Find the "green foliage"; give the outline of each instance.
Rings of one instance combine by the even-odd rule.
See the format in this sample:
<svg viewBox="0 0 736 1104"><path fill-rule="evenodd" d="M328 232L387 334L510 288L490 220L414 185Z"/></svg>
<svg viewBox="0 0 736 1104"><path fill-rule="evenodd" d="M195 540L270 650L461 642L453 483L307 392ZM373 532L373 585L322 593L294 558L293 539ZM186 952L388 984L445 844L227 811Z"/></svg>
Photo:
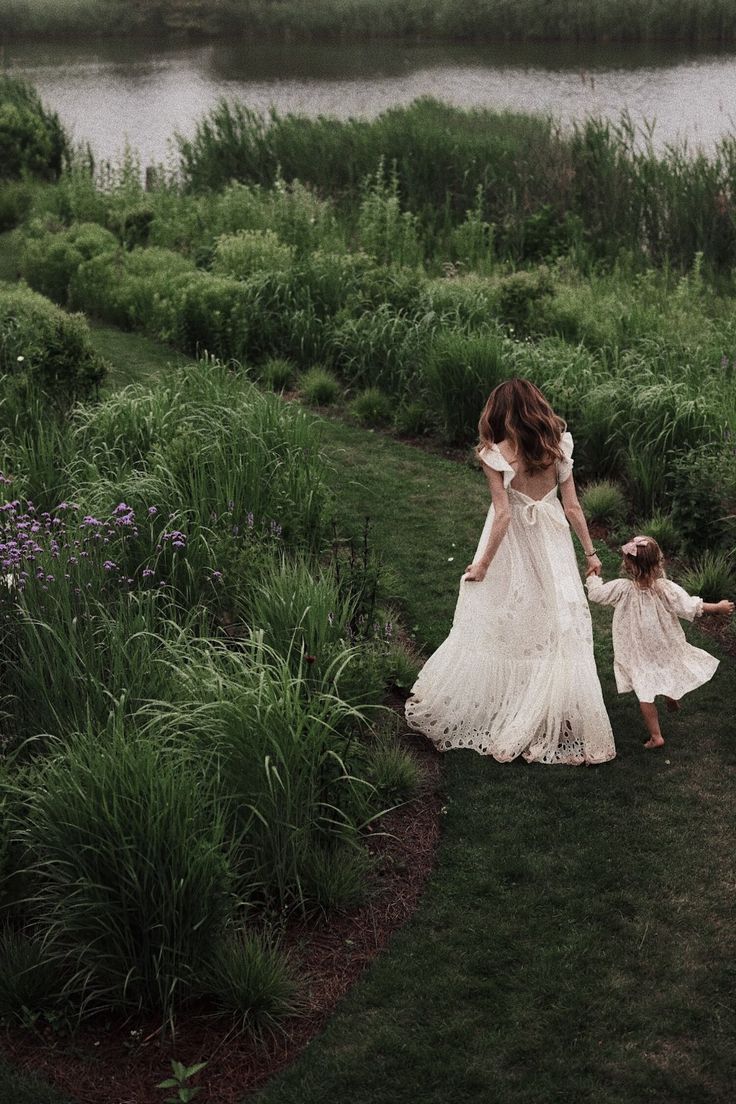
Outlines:
<svg viewBox="0 0 736 1104"><path fill-rule="evenodd" d="M0 286L0 372L6 375L6 388L25 387L28 380L43 391L60 408L68 407L77 399L87 397L95 391L104 377L107 367L92 346L88 324L81 315L69 315L40 295L24 287ZM0 419L4 415L0 406Z"/></svg>
<svg viewBox="0 0 736 1104"><path fill-rule="evenodd" d="M640 524L638 528L640 533L654 538L666 556L670 556L678 551L682 542L682 537L671 514L667 514L661 511L657 511L649 518Z"/></svg>
<svg viewBox="0 0 736 1104"><path fill-rule="evenodd" d="M27 230L21 257L21 273L33 288L62 304L69 303L71 296L71 286L81 265L102 255L113 254L117 248L117 242L113 234L96 223L76 223L66 230L34 221Z"/></svg>
<svg viewBox="0 0 736 1104"><path fill-rule="evenodd" d="M0 232L8 231L22 223L31 209L33 203L34 191L32 186L27 182L12 182L0 183Z"/></svg>
<svg viewBox="0 0 736 1104"><path fill-rule="evenodd" d="M684 588L691 594L699 596L709 602L716 602L733 594L736 587L736 578L730 556L724 552L708 550L694 560L681 574L679 580Z"/></svg>
<svg viewBox="0 0 736 1104"><path fill-rule="evenodd" d="M28 934L6 927L0 933L0 1022L27 1025L28 1017L48 1012L58 1006L62 995L64 979L58 963L54 961L52 953L45 947L40 938L32 938Z"/></svg>
<svg viewBox="0 0 736 1104"><path fill-rule="evenodd" d="M381 426L390 422L394 408L394 404L389 396L376 387L370 387L359 393L351 403L350 408L351 413L362 426Z"/></svg>
<svg viewBox="0 0 736 1104"><path fill-rule="evenodd" d="M263 383L273 391L280 392L288 389L293 383L296 369L293 363L285 358L273 357L267 360L259 370L259 376Z"/></svg>
<svg viewBox="0 0 736 1104"><path fill-rule="evenodd" d="M171 1060L172 1076L159 1083L156 1087L160 1089L177 1089L176 1096L170 1096L166 1098L165 1104L188 1104L199 1094L200 1088L191 1084L191 1079L207 1066L207 1062L199 1062L188 1067L177 1060Z"/></svg>
<svg viewBox="0 0 736 1104"><path fill-rule="evenodd" d="M228 915L230 876L225 848L223 818L200 764L180 749L137 737L115 724L103 735L91 728L51 754L36 778L23 835L37 862L38 891L35 904L55 959L71 968L70 990L97 1008L153 1008L168 1019L192 990L197 964L204 958Z"/></svg>
<svg viewBox="0 0 736 1104"><path fill-rule="evenodd" d="M400 744L395 733L385 731L371 744L368 776L375 787L380 800L385 803L397 803L408 800L416 795L421 785L422 773L418 763L409 751Z"/></svg>
<svg viewBox="0 0 736 1104"><path fill-rule="evenodd" d="M616 525L624 520L628 511L626 499L619 485L609 480L602 480L588 485L581 496L581 504L587 520L591 522L603 523L609 525Z"/></svg>
<svg viewBox="0 0 736 1104"><path fill-rule="evenodd" d="M316 846L307 854L303 877L303 887L306 899L326 911L352 910L364 902L366 895L366 887L371 871L371 863L368 854L360 847L341 847L330 849Z"/></svg>
<svg viewBox="0 0 736 1104"><path fill-rule="evenodd" d="M420 436L427 433L432 427L434 421L432 412L425 401L417 399L407 399L396 407L394 419L394 426L397 432L404 436Z"/></svg>
<svg viewBox="0 0 736 1104"><path fill-rule="evenodd" d="M53 180L58 178L69 152L68 141L57 115L47 110L33 87L25 82L3 72L0 76L0 180L17 179L27 176Z"/></svg>
<svg viewBox="0 0 736 1104"><path fill-rule="evenodd" d="M299 377L298 385L300 393L304 401L310 405L330 405L336 403L341 393L341 388L339 382L325 367L315 366Z"/></svg>
<svg viewBox="0 0 736 1104"><path fill-rule="evenodd" d="M382 157L376 172L366 178L358 219L358 231L361 247L378 261L385 264L391 262L407 266L419 263L422 258L418 234L418 219L409 212L401 210L398 175L395 163L388 177Z"/></svg>
<svg viewBox="0 0 736 1104"><path fill-rule="evenodd" d="M270 935L254 930L242 929L228 932L219 942L207 961L201 981L202 988L214 998L219 1009L232 1015L239 1027L259 1036L264 1032L279 1026L283 1020L300 1012L303 1004L303 985L292 962Z"/></svg>
<svg viewBox="0 0 736 1104"><path fill-rule="evenodd" d="M457 444L468 442L476 435L479 415L490 392L504 378L503 345L498 335L492 331L468 335L453 330L436 335L430 348L424 374L431 403L441 419L446 439Z"/></svg>
<svg viewBox="0 0 736 1104"><path fill-rule="evenodd" d="M293 264L295 251L294 247L282 243L272 230L241 230L237 234L220 236L217 240L212 265L212 271L217 274L243 279L255 272L263 270L276 272L290 269Z"/></svg>
<svg viewBox="0 0 736 1104"><path fill-rule="evenodd" d="M589 3L571 3L567 0L527 0L511 5L505 0L490 0L474 6L451 1L439 7L425 2L401 3L397 0L344 0L340 4L306 7L298 0L286 0L276 6L268 0L154 0L130 2L119 0L66 0L62 5L49 0L28 0L6 7L0 14L0 34L9 35L93 33L107 35L175 33L199 36L241 35L245 32L287 38L357 39L422 36L464 40L512 40L547 43L552 41L640 43L665 40L693 44L733 42L732 10L727 0L713 0L705 6L698 0L684 0L679 4L651 1L633 7L624 0L593 0Z"/></svg>
<svg viewBox="0 0 736 1104"><path fill-rule="evenodd" d="M497 292L497 301L500 320L522 334L534 329L538 319L543 313L545 301L551 293L552 287L548 271L543 267L533 272L521 271L502 277L499 282Z"/></svg>

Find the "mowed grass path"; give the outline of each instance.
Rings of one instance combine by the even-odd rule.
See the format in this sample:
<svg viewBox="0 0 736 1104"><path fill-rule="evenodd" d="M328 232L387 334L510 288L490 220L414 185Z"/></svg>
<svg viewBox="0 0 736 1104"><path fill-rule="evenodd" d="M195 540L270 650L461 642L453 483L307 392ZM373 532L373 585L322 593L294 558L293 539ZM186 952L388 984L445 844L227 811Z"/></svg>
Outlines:
<svg viewBox="0 0 736 1104"><path fill-rule="evenodd" d="M734 847L733 798L736 764L729 705L736 683L736 665L725 659L712 683L687 699L681 715L666 719L666 752L646 753L635 700L614 694L608 611L595 609L597 657L620 756L612 764L587 770L498 763L461 750L442 759L446 809L437 863L418 912L340 1005L324 1031L295 1063L250 1101L260 1104L460 1104L471 1101L486 1104L700 1104L731 1101L736 1072L734 1048ZM323 420L323 441L335 464L334 477L345 531L358 532L368 515L373 548L382 552L419 643L428 650L440 644L451 623L460 572L472 556L488 504L483 478L471 469L337 421ZM100 349L115 362L118 384L155 370L169 355L146 340L102 327L95 330ZM0 1102L18 1104L47 1098L16 1086ZM616 571L616 558L607 556L608 576Z"/></svg>

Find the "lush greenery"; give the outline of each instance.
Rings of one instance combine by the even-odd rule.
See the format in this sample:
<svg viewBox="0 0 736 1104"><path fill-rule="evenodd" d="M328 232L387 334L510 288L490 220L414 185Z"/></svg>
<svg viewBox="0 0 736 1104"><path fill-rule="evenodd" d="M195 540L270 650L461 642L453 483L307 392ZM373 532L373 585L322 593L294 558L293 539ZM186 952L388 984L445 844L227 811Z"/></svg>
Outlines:
<svg viewBox="0 0 736 1104"><path fill-rule="evenodd" d="M4 933L0 939L0 1018L8 1021L109 1010L153 1010L169 1021L191 998L204 995L254 1027L276 1022L299 1007L297 974L266 933L295 911L347 907L369 889L372 868L360 840L366 824L418 785L407 764L398 790L387 782L385 737L371 742L367 721L394 672L406 668L391 632L391 614L377 604L378 576L373 561L332 543L332 509L318 437L307 416L256 389L213 360L190 363L154 384L131 386L96 402L61 409L45 389L44 330L40 323L33 355L37 371L15 390L4 377L3 474L7 500L0 510L2 677L2 758L0 770L0 855ZM37 304L41 297L26 291L2 293ZM53 694L38 693L53 671Z"/></svg>
<svg viewBox="0 0 736 1104"><path fill-rule="evenodd" d="M422 0L400 3L396 0L333 0L316 4L296 0L111 0L5 0L0 18L0 34L55 34L93 31L102 34L175 32L180 34L209 35L243 32L325 37L418 35L424 37L521 39L526 40L622 41L630 42L666 39L690 42L731 42L736 36L736 14L731 0L647 0L633 5L624 0L515 0L487 0L471 5L455 0L442 4Z"/></svg>
<svg viewBox="0 0 736 1104"><path fill-rule="evenodd" d="M456 445L471 442L481 401L498 381L513 374L528 375L540 385L574 429L580 477L616 481L624 492L630 523L648 521L655 512L669 518L692 548L707 542L730 547L736 510L736 467L730 434L736 425L733 378L736 349L731 280L697 248L704 236L696 227L685 256L664 249L659 267L647 266L610 229L592 246L592 228L581 215L555 221L546 203L525 216L510 236L526 245L513 263L506 207L486 211L487 180L463 220L454 224L450 213L441 232L427 218L432 193L412 177L405 184L418 209L404 196L399 167L387 168L381 138L443 116L444 107L426 103L381 118L370 133L378 164L359 185L333 180L334 197L278 175L273 182L233 183L203 195L193 192L185 155L182 178L159 178L153 190L143 190L134 160L98 177L79 163L54 186L32 185L30 214L16 240L20 271L33 287L70 307L149 334L185 352L213 354L277 389L296 388L309 403L326 404L344 394L355 417L365 424L393 425L412 436L428 432ZM344 134L342 123L302 121L300 164L306 169L309 149L331 176L321 137ZM607 188L605 160L587 172L602 211ZM620 141L592 125L574 139L581 147ZM519 138L519 120L500 118L496 126ZM452 188L463 167L460 159L441 187ZM277 120L261 133L268 144L283 126ZM677 197L698 191L686 174ZM681 170L667 158L660 164L674 173L669 190ZM562 225L577 227L571 240L557 234ZM623 520L621 501L607 520ZM509 196L520 178L507 176ZM296 120L287 120L290 132L296 144ZM210 137L227 149L230 137ZM529 120L528 134L538 133L538 123ZM445 248L453 259L440 263Z"/></svg>
<svg viewBox="0 0 736 1104"><path fill-rule="evenodd" d="M3 363L0 468L7 499L0 510L2 747L0 766L0 1019L30 1024L94 1012L151 1010L169 1022L197 998L245 1023L268 1027L300 1008L300 979L277 943L282 921L295 913L353 906L372 884L364 832L385 807L415 791L418 773L389 734L371 735L386 684L411 685L412 654L397 643L389 592L402 600L419 644L439 643L488 500L478 472L362 429L376 425L465 447L473 440L479 404L496 381L520 372L541 384L576 436L576 469L597 519L628 534L644 528L690 560L692 590L730 589L736 493L733 286L702 224L658 253L636 249L612 225L598 245L582 204L561 219L530 193L528 209L502 199L469 169L470 206L446 204L433 222L429 154L401 165L387 139L403 117L408 143L444 108L423 104L380 119L365 141L375 161L343 181L329 167L348 134L339 123L289 129L326 168L322 189L280 173L194 183L204 144L173 178L153 173L144 191L134 161L98 175L78 159L54 184L28 178L9 185L21 225L0 246L0 272L27 280L0 290ZM723 832L720 810L734 764L717 740L720 700L734 673L727 664L684 720L671 720L673 755L639 759L632 701L611 703L621 759L601 772L558 775L454 759L448 769L447 829L437 877L416 930L396 941L403 985L390 958L344 1008L329 1056L316 1047L265 1099L408 1099L487 1094L489 1071L522 1104L542 1089L550 1099L594 1093L602 1078L611 1104L658 1095L689 1102L706 1069L715 1099L725 1098L733 1073L727 1026L728 974L709 960L725 946L726 874L696 896L691 875ZM382 576L370 552L334 538L356 532L369 512L392 571ZM504 118L497 126L515 152L519 135L555 135L532 121ZM287 389L346 418L322 421L269 391ZM673 209L711 170L700 161L702 176L665 176ZM587 191L606 190L607 157L588 159ZM570 141L606 150L616 138L593 125ZM690 952L676 960L671 941L653 937L667 922ZM162 369L161 339L192 358ZM243 133L207 138L227 158ZM549 1025L576 1046L549 1050ZM469 902L458 958L458 901ZM442 197L461 180L459 171L438 184ZM88 311L93 328L61 308ZM252 128L268 154L269 130ZM422 1001L422 1034L410 1034ZM53 695L38 694L54 670ZM426 1004L428 975L439 998ZM489 831L504 843L488 853Z"/></svg>
<svg viewBox="0 0 736 1104"><path fill-rule="evenodd" d="M11 180L26 176L54 179L58 178L69 148L67 139L57 115L47 110L33 87L5 74L0 72L0 180ZM0 229L5 228L0 222Z"/></svg>

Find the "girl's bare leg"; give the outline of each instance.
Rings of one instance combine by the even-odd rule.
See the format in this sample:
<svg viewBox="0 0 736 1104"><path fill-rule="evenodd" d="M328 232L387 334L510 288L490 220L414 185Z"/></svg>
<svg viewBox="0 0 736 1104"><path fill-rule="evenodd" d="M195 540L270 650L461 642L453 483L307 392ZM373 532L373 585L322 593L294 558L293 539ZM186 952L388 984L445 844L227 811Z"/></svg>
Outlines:
<svg viewBox="0 0 736 1104"><path fill-rule="evenodd" d="M644 745L645 748L657 748L664 745L664 739L661 733L657 708L654 702L640 702L640 709L646 726L649 733L649 739Z"/></svg>

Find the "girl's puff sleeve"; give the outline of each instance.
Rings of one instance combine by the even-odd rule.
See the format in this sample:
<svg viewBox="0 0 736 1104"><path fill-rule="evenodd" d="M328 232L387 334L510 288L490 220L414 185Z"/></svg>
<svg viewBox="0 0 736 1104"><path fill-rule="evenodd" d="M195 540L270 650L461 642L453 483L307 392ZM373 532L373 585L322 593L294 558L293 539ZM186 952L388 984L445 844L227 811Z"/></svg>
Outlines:
<svg viewBox="0 0 736 1104"><path fill-rule="evenodd" d="M585 582L588 594L589 600L598 604L614 606L620 601L630 583L623 579L615 579L605 584L599 575L592 574L587 577Z"/></svg>
<svg viewBox="0 0 736 1104"><path fill-rule="evenodd" d="M698 596L691 596L679 585L668 579L661 579L658 584L660 593L667 608L678 617L692 622L703 613L703 599Z"/></svg>

